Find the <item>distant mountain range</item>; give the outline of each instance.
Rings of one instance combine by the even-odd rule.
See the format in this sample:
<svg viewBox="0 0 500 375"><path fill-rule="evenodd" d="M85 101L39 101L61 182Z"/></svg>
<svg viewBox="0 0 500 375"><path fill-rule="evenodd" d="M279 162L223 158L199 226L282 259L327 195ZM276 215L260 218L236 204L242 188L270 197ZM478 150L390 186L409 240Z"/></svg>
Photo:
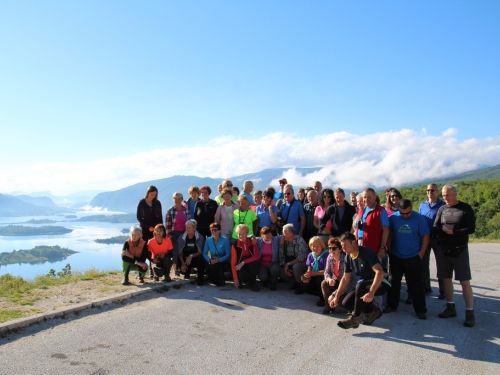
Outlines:
<svg viewBox="0 0 500 375"><path fill-rule="evenodd" d="M185 199L189 198L186 193L189 187L195 185L199 187L206 185L210 186L213 191L210 197L214 198L218 195L216 189L223 178L217 178L190 176L173 176L167 178L143 182L111 192L89 192L76 193L65 197L56 197L48 192L39 192L28 195L24 194L15 196L0 194L0 217L50 215L71 212L69 208L63 208L57 205L63 205L67 207L80 208L87 205L93 208L105 209L118 212L135 213L138 201L143 198L148 186L153 185L157 187L160 193L159 198L163 205L165 212L172 204L172 194L178 190L184 194ZM500 165L490 167L486 167L467 172L446 177L426 180L416 184L408 185L412 187L434 182L441 184L467 180L500 179ZM252 180L256 188L264 188L270 185L271 181L281 178L289 168L273 168L254 173L230 177L235 186L241 187L244 180ZM297 168L296 170L304 175L320 170L319 166L314 168Z"/></svg>
<svg viewBox="0 0 500 375"><path fill-rule="evenodd" d="M129 213L135 213L137 209L137 205L140 199L144 198L148 186L153 185L157 187L159 191L159 199L162 203L164 213L173 204L172 197L173 193L177 191L181 192L184 196L185 200L189 198L187 194L188 188L194 185L200 187L206 185L211 187L212 191L211 198L215 198L218 194L217 187L223 180L223 178L215 178L191 176L175 176L167 178L139 183L113 192L107 192L98 194L89 204L92 207L106 208L110 211L115 211ZM235 186L242 187L244 180L252 180L255 187L263 189L270 185L272 180L281 178L283 173L290 168L275 168L273 169L267 169L256 173L252 173L233 177L229 177ZM319 170L321 168L317 167L315 168L297 168L296 170L303 174L308 174Z"/></svg>

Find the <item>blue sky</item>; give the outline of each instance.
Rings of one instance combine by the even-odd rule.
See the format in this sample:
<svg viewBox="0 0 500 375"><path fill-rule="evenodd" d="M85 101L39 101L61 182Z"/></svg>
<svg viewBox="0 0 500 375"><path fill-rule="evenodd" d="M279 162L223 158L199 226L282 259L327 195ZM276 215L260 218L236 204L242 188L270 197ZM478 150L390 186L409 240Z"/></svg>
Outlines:
<svg viewBox="0 0 500 375"><path fill-rule="evenodd" d="M350 2L328 1L259 1L245 2L223 1L0 1L0 122L3 144L0 150L0 173L8 177L0 188L0 192L45 190L114 189L131 183L193 172L222 176L255 171L262 167L305 166L300 161L322 166L332 165L329 153L317 162L304 156L293 160L278 152L284 137L290 144L317 143L318 139L347 132L351 139L367 139L384 144L402 129L409 129L422 147L435 140L465 147L491 148L491 153L459 165L454 172L481 165L498 164L500 105L500 3L463 1L366 1ZM241 163L272 138L277 150L263 163ZM231 161L212 160L220 169L205 165L204 153L223 153L225 143L235 143ZM96 168L106 176L122 161L135 170L122 170L111 181L92 175ZM171 153L190 155L194 159L182 169L182 161ZM86 172L80 181L70 173ZM156 166L154 156L159 157L163 164ZM388 143L382 154L393 146Z"/></svg>

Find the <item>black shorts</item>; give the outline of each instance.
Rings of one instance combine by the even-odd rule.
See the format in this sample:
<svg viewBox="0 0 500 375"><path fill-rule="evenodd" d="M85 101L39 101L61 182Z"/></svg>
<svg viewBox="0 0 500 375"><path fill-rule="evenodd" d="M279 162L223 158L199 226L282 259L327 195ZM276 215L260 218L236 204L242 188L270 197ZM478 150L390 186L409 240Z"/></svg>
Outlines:
<svg viewBox="0 0 500 375"><path fill-rule="evenodd" d="M468 247L463 251L456 257L450 257L443 254L439 247L435 253L437 262L437 274L438 278L443 279L453 278L453 271L455 271L455 280L460 281L464 281L471 280L471 274Z"/></svg>

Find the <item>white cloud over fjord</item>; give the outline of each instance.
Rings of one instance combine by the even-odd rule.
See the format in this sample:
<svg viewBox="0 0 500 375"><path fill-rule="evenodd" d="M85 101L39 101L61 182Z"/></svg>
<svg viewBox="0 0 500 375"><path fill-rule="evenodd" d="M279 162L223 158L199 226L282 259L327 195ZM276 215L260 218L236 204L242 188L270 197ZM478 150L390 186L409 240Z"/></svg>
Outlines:
<svg viewBox="0 0 500 375"><path fill-rule="evenodd" d="M315 180L320 180L326 186L360 190L367 186L399 186L420 181L429 178L435 178L471 170L484 165L497 165L500 159L500 137L481 139L470 139L460 142L455 138L457 130L450 128L439 136L428 135L424 128L421 132L406 129L390 132L383 132L362 136L346 132L337 132L321 136L309 137L277 132L259 138L249 139L226 136L218 138L207 139L205 143L191 147L175 147L79 164L59 163L36 163L19 171L10 170L5 162L0 170L3 178L2 191L35 191L50 190L56 195L85 190L116 190L136 183L179 175L194 175L202 177L229 177L262 170L268 168L291 167L284 175L294 186L308 186ZM293 167L323 167L318 171L303 177Z"/></svg>

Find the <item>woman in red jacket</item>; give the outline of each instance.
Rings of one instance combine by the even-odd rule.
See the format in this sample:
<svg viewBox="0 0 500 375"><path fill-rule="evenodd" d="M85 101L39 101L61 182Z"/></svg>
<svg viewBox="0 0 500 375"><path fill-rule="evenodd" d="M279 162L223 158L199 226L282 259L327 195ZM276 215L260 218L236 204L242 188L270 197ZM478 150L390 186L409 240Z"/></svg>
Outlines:
<svg viewBox="0 0 500 375"><path fill-rule="evenodd" d="M232 248L231 253L231 266L235 288L239 288L245 281L249 286L252 291L258 292L259 288L256 284L256 276L258 271L260 254L257 244L248 237L249 227L244 224L239 224L236 228L236 234L238 235L238 239L236 243Z"/></svg>

